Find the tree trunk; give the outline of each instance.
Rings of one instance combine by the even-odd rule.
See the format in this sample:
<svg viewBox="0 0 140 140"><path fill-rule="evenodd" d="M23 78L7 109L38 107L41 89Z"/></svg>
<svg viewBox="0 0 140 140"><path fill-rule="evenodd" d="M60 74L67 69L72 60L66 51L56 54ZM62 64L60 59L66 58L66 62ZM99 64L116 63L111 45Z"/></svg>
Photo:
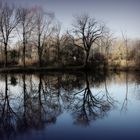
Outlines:
<svg viewBox="0 0 140 140"><path fill-rule="evenodd" d="M43 66L42 65L42 54L40 48L38 48L38 55L39 63L39 67Z"/></svg>
<svg viewBox="0 0 140 140"><path fill-rule="evenodd" d="M89 52L89 50L86 50L86 54L85 65L84 63L85 67L86 69L88 65Z"/></svg>
<svg viewBox="0 0 140 140"><path fill-rule="evenodd" d="M7 67L7 42L5 45L5 58L4 67Z"/></svg>
<svg viewBox="0 0 140 140"><path fill-rule="evenodd" d="M57 49L57 55L58 67L60 66L60 48L58 44Z"/></svg>
<svg viewBox="0 0 140 140"><path fill-rule="evenodd" d="M23 47L23 66L25 67L26 66L25 61L25 44L23 43L24 44Z"/></svg>
<svg viewBox="0 0 140 140"><path fill-rule="evenodd" d="M7 100L8 96L8 92L7 94L8 90L8 78L6 73L5 76L5 97Z"/></svg>
<svg viewBox="0 0 140 140"><path fill-rule="evenodd" d="M42 65L41 55L39 55L39 67L43 66Z"/></svg>
<svg viewBox="0 0 140 140"><path fill-rule="evenodd" d="M90 89L89 86L88 73L86 70L85 75L86 87L88 89Z"/></svg>

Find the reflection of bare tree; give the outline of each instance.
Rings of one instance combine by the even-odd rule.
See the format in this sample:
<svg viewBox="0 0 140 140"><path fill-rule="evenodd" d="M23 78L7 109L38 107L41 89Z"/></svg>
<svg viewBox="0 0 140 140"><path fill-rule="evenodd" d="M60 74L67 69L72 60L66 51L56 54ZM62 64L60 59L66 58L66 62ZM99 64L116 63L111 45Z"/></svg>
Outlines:
<svg viewBox="0 0 140 140"><path fill-rule="evenodd" d="M40 111L40 115L43 114L43 116L45 120L46 123L55 123L56 119L56 118L61 112L61 106L59 101L57 92L52 88L51 83L49 83L48 87L50 87L50 90L48 90L53 92L51 92L45 91L43 80L43 77L40 73L39 77L39 81L38 94L38 102L39 100L38 105L40 106L38 106ZM41 112L45 112L43 113ZM41 116L40 117L41 119Z"/></svg>
<svg viewBox="0 0 140 140"><path fill-rule="evenodd" d="M95 95L93 95L92 90L91 91L90 86L87 73L86 74L86 87L82 90L76 93L75 94L75 101L73 107L73 114L76 121L75 123L81 123L79 124L89 125L90 121L92 120L96 120L98 118L102 118L106 113L106 112L110 110L111 106L110 102L108 102L108 99L105 99L105 96L99 93ZM109 97L107 96L106 96L107 98Z"/></svg>
<svg viewBox="0 0 140 140"><path fill-rule="evenodd" d="M135 78L135 81L136 79L135 84L134 93L136 93L136 97L139 101L140 99L140 73L139 72L135 72L135 76L134 74Z"/></svg>
<svg viewBox="0 0 140 140"><path fill-rule="evenodd" d="M84 84L84 80L83 76L80 76L84 74L82 73L78 73L74 74L72 73L68 73L63 75L62 76L60 84L61 82L61 96L62 100L65 110L71 110L73 107L72 106L74 102L74 94L73 94L75 91L76 89L76 91L81 89L82 88Z"/></svg>
<svg viewBox="0 0 140 140"><path fill-rule="evenodd" d="M8 93L8 78L6 73L5 75L5 89L4 93L5 91L4 95L2 92L0 95L1 96L0 99L0 135L6 137L4 136L10 137L11 133L15 131L16 128L15 123L17 121L18 117L16 113L11 106L10 101L10 93Z"/></svg>
<svg viewBox="0 0 140 140"><path fill-rule="evenodd" d="M99 118L104 116L109 109L110 109L112 104L106 99L109 97L104 95L106 94L99 93L95 95L90 87L91 83L96 83L97 78L88 77L87 72L84 79L81 73L76 75L72 74L65 74L47 75L39 74L38 76L28 75L23 74L21 78L17 83L16 87L20 87L20 89L16 95L11 92L9 92L12 85L10 85L8 90L8 79L6 74L5 77L5 93L1 92L0 101L0 133L2 133L4 126L7 131L12 130L12 132L24 133L32 129L42 129L48 125L56 122L57 118L63 111L63 110L72 111L76 123L89 124L91 120L95 120ZM10 100L14 99L15 104ZM101 82L97 81L97 86ZM79 91L80 90L82 91L75 93L75 91ZM103 79L102 81L104 81L104 77ZM84 89L84 85L86 85ZM5 130L5 134L7 133ZM12 98L11 97L12 94Z"/></svg>
<svg viewBox="0 0 140 140"><path fill-rule="evenodd" d="M126 112L127 111L128 99L128 73L126 71L126 92L124 100L121 108L121 112L124 111Z"/></svg>
<svg viewBox="0 0 140 140"><path fill-rule="evenodd" d="M19 120L18 125L19 129L22 130L26 129L28 126L28 121L26 120L31 119L26 115L28 111L28 100L29 96L27 92L26 84L25 80L26 82L26 78L25 74L23 75L22 75L23 89L23 94L22 92L23 96L23 106L20 107L23 109L23 115L21 116L21 120Z"/></svg>
<svg viewBox="0 0 140 140"><path fill-rule="evenodd" d="M105 83L104 81L105 85L105 95L108 102L109 102L112 106L114 102L117 102L110 96L107 85L107 81L105 77Z"/></svg>
<svg viewBox="0 0 140 140"><path fill-rule="evenodd" d="M38 86L32 82L30 78L30 84L29 88L26 84L26 78L24 74L23 77L23 114L21 120L18 125L20 129L29 128L29 129L31 128L40 129L44 128L46 124L55 123L56 118L60 113L61 112L60 109L61 107L57 104L56 106L56 101L52 100L52 93L49 94L45 89L45 85L43 82L43 76L44 75L40 74L38 80Z"/></svg>

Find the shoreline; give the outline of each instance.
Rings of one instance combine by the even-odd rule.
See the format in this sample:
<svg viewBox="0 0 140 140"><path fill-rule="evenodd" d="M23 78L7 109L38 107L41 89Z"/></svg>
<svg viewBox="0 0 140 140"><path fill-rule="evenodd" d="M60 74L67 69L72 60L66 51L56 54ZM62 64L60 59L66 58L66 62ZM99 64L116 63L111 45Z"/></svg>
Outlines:
<svg viewBox="0 0 140 140"><path fill-rule="evenodd" d="M23 68L25 67L14 67L0 68L0 73L7 73L5 72L10 73L15 72L19 73L22 72L20 73L27 72L59 72L63 71L61 72L68 71L83 71L86 69L83 67L65 67L61 68L55 67L32 67L26 66L28 67Z"/></svg>
<svg viewBox="0 0 140 140"><path fill-rule="evenodd" d="M92 68L86 68L82 66L77 66L61 67L36 67L26 66L28 67L23 68L25 67L14 67L0 68L0 73L7 73L5 72L9 73L16 72L14 73L33 72L60 72L71 71L75 72L73 71L103 71L105 70L117 72L117 71L120 72L118 71L126 72L133 71L131 72L135 71L133 72L137 71L140 72L140 69L132 68L107 68L105 69L101 68L103 69L99 68L98 69Z"/></svg>

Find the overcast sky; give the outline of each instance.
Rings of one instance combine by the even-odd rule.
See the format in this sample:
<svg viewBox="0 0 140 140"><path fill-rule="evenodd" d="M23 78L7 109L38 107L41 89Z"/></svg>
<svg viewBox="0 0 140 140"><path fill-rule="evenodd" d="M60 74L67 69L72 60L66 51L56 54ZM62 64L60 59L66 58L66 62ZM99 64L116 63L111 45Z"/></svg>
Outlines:
<svg viewBox="0 0 140 140"><path fill-rule="evenodd" d="M40 6L44 8L44 10L50 11L54 12L57 19L62 23L62 27L65 29L69 29L71 26L73 20L72 20L74 15L84 13L89 13L90 16L102 21L104 21L106 24L114 33L117 36L121 35L121 31L127 32L128 37L133 38L140 38L140 0L4 0L2 1L7 1L10 3L15 3L16 5L31 6Z"/></svg>

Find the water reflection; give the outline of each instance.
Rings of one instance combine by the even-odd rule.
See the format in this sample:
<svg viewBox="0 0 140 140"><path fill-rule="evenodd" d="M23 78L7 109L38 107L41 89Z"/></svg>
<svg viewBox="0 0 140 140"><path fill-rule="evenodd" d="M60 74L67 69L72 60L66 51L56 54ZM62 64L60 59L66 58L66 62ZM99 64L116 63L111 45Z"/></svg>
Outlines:
<svg viewBox="0 0 140 140"><path fill-rule="evenodd" d="M115 80L116 76L108 75L104 73L97 74L81 73L74 74L70 73L64 74L56 73L54 74L45 74L27 75L23 74L13 75L7 74L1 75L1 79L0 102L0 135L1 139L14 139L18 135L27 132L31 130L43 130L51 124L55 124L57 122L57 118L66 111L70 113L72 118L75 125L87 126L98 119L103 119L116 105L117 107L118 102L110 93L108 87L110 84L112 76ZM127 110L128 94L128 78L129 80L128 74L123 74L123 79L121 75L117 76L117 81L125 82L126 86L125 97L121 107L121 111ZM136 83L139 84L139 82L136 78ZM99 87L99 90L95 89ZM133 79L133 76L130 78Z"/></svg>
<svg viewBox="0 0 140 140"><path fill-rule="evenodd" d="M125 73L126 77L125 80L126 78L125 84L126 82L126 88L125 97L121 108L121 112L125 111L126 112L127 111L128 97L128 89L129 91L128 82L128 73Z"/></svg>
<svg viewBox="0 0 140 140"><path fill-rule="evenodd" d="M1 101L0 106L0 133L2 137L6 135L9 137L10 133L14 133L15 131L15 123L18 119L18 117L16 113L11 106L10 101L11 97L10 99L10 93L8 91L8 84L7 75L4 75L5 81L5 91L0 93L0 98L1 96L0 101L1 99L0 103Z"/></svg>
<svg viewBox="0 0 140 140"><path fill-rule="evenodd" d="M81 90L74 94L73 114L75 121L76 124L90 125L89 124L91 120L96 120L96 119L104 117L104 116L111 108L112 103L113 105L113 99L112 101L108 98L110 97L108 92L105 93L107 94L102 94L101 92L97 93L93 93L94 91L93 89L92 91L89 82L89 77L87 73L85 75L85 88ZM107 85L105 85L106 89L107 91ZM93 83L92 86L94 86Z"/></svg>

